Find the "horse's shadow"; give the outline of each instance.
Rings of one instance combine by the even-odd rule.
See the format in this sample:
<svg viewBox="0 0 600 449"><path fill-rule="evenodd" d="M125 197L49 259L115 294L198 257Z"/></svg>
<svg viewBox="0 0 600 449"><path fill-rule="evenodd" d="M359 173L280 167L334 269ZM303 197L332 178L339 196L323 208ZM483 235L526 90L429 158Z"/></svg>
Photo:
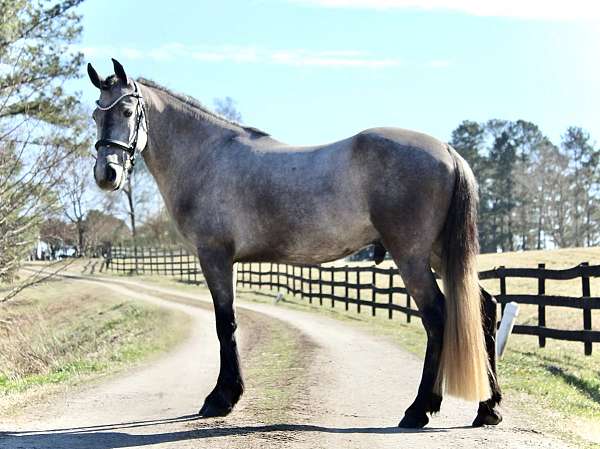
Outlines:
<svg viewBox="0 0 600 449"><path fill-rule="evenodd" d="M444 432L450 429L442 428L429 428L416 430L393 427L331 427L307 424L280 424L229 426L200 419L197 415L186 415L181 417L154 420L125 422L96 426L65 428L40 431L32 431L0 432L0 448L26 448L33 447L37 449L52 448L70 448L107 449L129 447L137 447L182 441L210 438L282 432L296 433L301 432L315 432L349 434L387 434ZM184 430L142 434L127 434L126 429L163 425L178 422L189 422L188 429Z"/></svg>

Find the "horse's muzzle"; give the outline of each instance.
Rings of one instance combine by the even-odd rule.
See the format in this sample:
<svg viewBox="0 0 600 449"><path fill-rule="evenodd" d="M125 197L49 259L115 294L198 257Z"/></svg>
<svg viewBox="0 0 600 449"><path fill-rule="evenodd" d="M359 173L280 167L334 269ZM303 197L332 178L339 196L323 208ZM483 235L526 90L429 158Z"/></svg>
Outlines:
<svg viewBox="0 0 600 449"><path fill-rule="evenodd" d="M112 191L120 189L124 183L126 175L126 172L121 164L109 161L102 162L97 159L94 169L94 177L97 184L102 190L108 191Z"/></svg>

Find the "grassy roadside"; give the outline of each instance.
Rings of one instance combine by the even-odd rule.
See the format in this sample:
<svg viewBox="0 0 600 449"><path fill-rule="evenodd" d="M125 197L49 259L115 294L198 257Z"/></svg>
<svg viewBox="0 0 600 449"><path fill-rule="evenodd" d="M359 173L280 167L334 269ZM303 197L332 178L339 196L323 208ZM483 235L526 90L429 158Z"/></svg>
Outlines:
<svg viewBox="0 0 600 449"><path fill-rule="evenodd" d="M116 372L170 348L185 337L188 317L182 313L164 309L146 303L106 294L102 289L74 281L64 280L47 281L25 290L12 300L0 306L0 408L4 414L9 414L34 401L38 401L54 391Z"/></svg>
<svg viewBox="0 0 600 449"><path fill-rule="evenodd" d="M242 319L246 326L251 325L255 331L252 336L252 340L242 347L245 376L247 385L245 401L253 419L266 424L277 424L291 416L295 416L294 411L298 409L305 409L309 406L306 394L306 379L305 374L310 364L314 346L300 331L276 319L266 320L256 312L244 311ZM261 318L254 326L249 322Z"/></svg>

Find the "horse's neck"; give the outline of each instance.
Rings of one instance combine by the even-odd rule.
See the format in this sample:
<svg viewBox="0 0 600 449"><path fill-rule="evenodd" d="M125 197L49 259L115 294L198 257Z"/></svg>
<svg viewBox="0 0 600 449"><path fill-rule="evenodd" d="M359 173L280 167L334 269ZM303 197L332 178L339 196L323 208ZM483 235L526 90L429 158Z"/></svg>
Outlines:
<svg viewBox="0 0 600 449"><path fill-rule="evenodd" d="M178 173L181 168L191 164L196 164L198 171L211 168L205 166L201 161L209 160L211 155L221 147L220 141L225 142L242 131L203 112L185 104L163 92L143 86L143 94L145 99L148 124L148 147L144 154L145 161L150 171L156 180L163 195L169 190L170 184L180 180Z"/></svg>

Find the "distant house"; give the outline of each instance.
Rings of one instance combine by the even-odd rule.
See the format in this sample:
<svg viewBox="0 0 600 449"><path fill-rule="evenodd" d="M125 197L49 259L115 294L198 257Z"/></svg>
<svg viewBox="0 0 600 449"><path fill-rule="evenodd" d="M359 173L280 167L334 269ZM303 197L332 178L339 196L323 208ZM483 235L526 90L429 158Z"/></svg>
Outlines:
<svg viewBox="0 0 600 449"><path fill-rule="evenodd" d="M77 250L75 246L64 245L58 246L54 246L38 238L38 240L30 256L31 260L59 260L63 258L77 256Z"/></svg>
<svg viewBox="0 0 600 449"><path fill-rule="evenodd" d="M47 242L43 241L39 237L33 251L32 258L34 260L50 260L51 254L50 246Z"/></svg>

